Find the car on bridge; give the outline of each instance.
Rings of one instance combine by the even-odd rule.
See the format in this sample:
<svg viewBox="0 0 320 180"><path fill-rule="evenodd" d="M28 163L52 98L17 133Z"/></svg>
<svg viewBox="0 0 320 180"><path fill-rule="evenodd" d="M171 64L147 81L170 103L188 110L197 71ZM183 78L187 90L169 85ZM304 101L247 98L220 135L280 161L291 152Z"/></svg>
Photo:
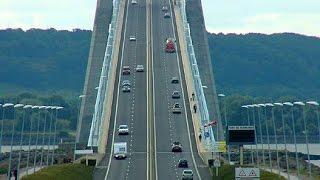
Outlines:
<svg viewBox="0 0 320 180"><path fill-rule="evenodd" d="M134 5L137 4L137 0L132 0L131 3L132 4Z"/></svg>
<svg viewBox="0 0 320 180"><path fill-rule="evenodd" d="M172 77L171 79L171 83L176 84L180 83L179 82L179 78L177 77Z"/></svg>
<svg viewBox="0 0 320 180"><path fill-rule="evenodd" d="M122 87L122 91L125 92L131 92L131 87L129 85L125 85L123 86Z"/></svg>
<svg viewBox="0 0 320 180"><path fill-rule="evenodd" d="M161 10L164 12L167 12L168 10L168 6L163 6Z"/></svg>
<svg viewBox="0 0 320 180"><path fill-rule="evenodd" d="M123 66L122 69L122 74L125 75L130 75L130 67L128 66Z"/></svg>
<svg viewBox="0 0 320 180"><path fill-rule="evenodd" d="M178 167L181 168L188 168L188 161L185 159L180 159L178 162Z"/></svg>
<svg viewBox="0 0 320 180"><path fill-rule="evenodd" d="M180 142L176 141L172 143L171 150L173 152L182 152L182 146Z"/></svg>
<svg viewBox="0 0 320 180"><path fill-rule="evenodd" d="M170 18L171 17L170 13L166 12L164 15L164 18Z"/></svg>
<svg viewBox="0 0 320 180"><path fill-rule="evenodd" d="M132 36L129 37L129 40L132 41L136 41L136 37L132 35Z"/></svg>
<svg viewBox="0 0 320 180"><path fill-rule="evenodd" d="M184 171L183 169L182 176L182 180L193 180L193 171L190 169L185 169Z"/></svg>
<svg viewBox="0 0 320 180"><path fill-rule="evenodd" d="M136 72L144 72L144 66L142 65L137 65L136 68Z"/></svg>
<svg viewBox="0 0 320 180"><path fill-rule="evenodd" d="M173 99L179 99L180 98L180 94L179 91L173 91L172 96Z"/></svg>
<svg viewBox="0 0 320 180"><path fill-rule="evenodd" d="M130 86L131 86L130 80L123 80L122 82L122 86L127 86L125 85Z"/></svg>
<svg viewBox="0 0 320 180"><path fill-rule="evenodd" d="M176 52L175 43L175 39L171 38L167 38L166 41L165 48L165 52L169 53L173 53Z"/></svg>
<svg viewBox="0 0 320 180"><path fill-rule="evenodd" d="M172 108L172 113L177 114L181 114L181 107L179 103L175 103Z"/></svg>
<svg viewBox="0 0 320 180"><path fill-rule="evenodd" d="M128 135L129 133L129 129L127 125L119 125L118 130L118 134L121 135Z"/></svg>
<svg viewBox="0 0 320 180"><path fill-rule="evenodd" d="M125 142L115 142L113 146L114 150L113 152L115 153L113 155L115 159L125 159L127 156L127 143Z"/></svg>

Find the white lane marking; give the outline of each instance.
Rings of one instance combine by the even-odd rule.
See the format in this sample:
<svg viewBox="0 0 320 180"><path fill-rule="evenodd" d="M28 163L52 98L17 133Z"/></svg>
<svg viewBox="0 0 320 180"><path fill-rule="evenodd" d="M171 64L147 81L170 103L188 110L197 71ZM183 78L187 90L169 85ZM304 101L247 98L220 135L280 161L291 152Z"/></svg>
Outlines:
<svg viewBox="0 0 320 180"><path fill-rule="evenodd" d="M148 62L149 54L148 47L149 41L148 22L148 8L148 4L147 0L146 1L146 34L146 65L147 69L149 66L149 60ZM149 112L147 109L147 119L146 117L147 123L147 154L146 152L147 160L147 170L146 172L147 176L147 180L149 180L149 164L150 154L149 147L150 149L149 142L149 119L148 121L149 116ZM147 83L146 81L147 91L147 107L149 107L149 94L148 96L149 88L149 72L146 76Z"/></svg>
<svg viewBox="0 0 320 180"><path fill-rule="evenodd" d="M127 0L127 8L125 24L124 31L124 35L123 39L122 48L121 58L119 72L118 83L117 100L116 104L115 117L113 130L113 134L111 146L111 152L109 158L108 166L106 174L104 179L107 180L108 175L110 170L111 163L113 155L113 148L115 136L116 127L117 119L118 109L119 99L119 95L121 79L122 73L121 72L123 60L124 54L124 47L126 40L127 23L129 10L129 0Z"/></svg>
<svg viewBox="0 0 320 180"><path fill-rule="evenodd" d="M176 59L178 63L179 75L180 81L180 85L183 99L185 119L187 127L188 137L189 141L189 145L191 152L191 154L195 170L196 170L197 175L199 179L200 180L201 180L201 177L194 157L192 144L191 141L189 126L188 120L188 116L186 110L186 105L185 101L184 90L182 84L182 77L180 67L179 57L179 53L177 51L176 55L177 57ZM173 29L174 39L176 39L176 35L175 34L176 32L175 27L173 22L173 18L171 18L171 21ZM172 4L171 0L169 0L169 4L171 12L172 15L174 10L173 8L172 10L171 2Z"/></svg>

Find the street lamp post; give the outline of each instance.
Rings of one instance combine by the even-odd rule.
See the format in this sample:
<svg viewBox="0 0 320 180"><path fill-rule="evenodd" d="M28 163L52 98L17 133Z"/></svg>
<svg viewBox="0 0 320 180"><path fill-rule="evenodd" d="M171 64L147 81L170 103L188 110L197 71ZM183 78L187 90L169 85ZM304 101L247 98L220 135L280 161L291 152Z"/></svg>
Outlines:
<svg viewBox="0 0 320 180"><path fill-rule="evenodd" d="M17 174L17 179L19 179L20 168L21 160L22 147L23 141L24 130L25 122L26 116L27 118L27 113L28 109L32 108L34 106L30 105L26 105L23 107L24 111L23 117L21 130L20 141L19 155L18 159Z"/></svg>
<svg viewBox="0 0 320 180"><path fill-rule="evenodd" d="M12 103L13 109L13 118L12 122L11 137L10 148L9 161L9 165L7 173L8 173L8 180L12 177L10 177L11 167L12 157L13 145L13 141L14 137L15 125L14 127L15 122L14 122L16 117L15 114L15 108L23 107L25 105L21 104L19 104L13 105Z"/></svg>
<svg viewBox="0 0 320 180"><path fill-rule="evenodd" d="M306 103L312 106L315 106L316 116L317 114L317 120L318 132L319 144L320 142L320 126L319 113L318 106L319 108L319 103L315 101L310 101L306 102Z"/></svg>
<svg viewBox="0 0 320 180"><path fill-rule="evenodd" d="M257 105L258 115L258 121L259 125L260 137L262 152L262 155L263 161L262 161L264 166L266 165L265 161L264 150L264 143L262 133L262 128L261 119L260 108L258 108L263 106L260 104Z"/></svg>
<svg viewBox="0 0 320 180"><path fill-rule="evenodd" d="M81 95L79 96L78 111L78 115L76 124L76 126L78 122L78 118L80 118L80 107L82 98L86 97L84 96L86 95ZM73 163L75 163L76 157L76 153L77 143L76 138L75 136L74 148Z"/></svg>
<svg viewBox="0 0 320 180"><path fill-rule="evenodd" d="M311 170L311 163L310 158L309 145L308 134L306 121L305 112L305 103L301 102L295 102L292 104L301 106L302 110L303 121L304 127L305 137L307 150L308 164L309 179L313 178L312 177Z"/></svg>
<svg viewBox="0 0 320 180"><path fill-rule="evenodd" d="M287 147L286 133L285 128L284 116L283 105L282 103L277 103L279 102L273 104L276 106L282 107L281 108L281 117L282 121L283 133L283 137L285 150L286 162L287 174L287 178L290 180L289 169L290 171L289 167L289 163ZM280 172L280 169L279 170Z"/></svg>
<svg viewBox="0 0 320 180"><path fill-rule="evenodd" d="M271 103L266 103L266 106L271 107L272 119L273 129L274 133L273 131L274 134L276 147L276 155L277 165L278 173L280 176L280 164L279 159L278 146L278 142L276 128L275 122L274 111L274 105Z"/></svg>
<svg viewBox="0 0 320 180"><path fill-rule="evenodd" d="M47 147L47 151L46 166L50 165L49 164L49 160L50 148L51 150L50 146L51 140L52 128L52 124L54 113L54 111L52 111L58 107L56 106L51 106L49 110L48 108L50 117L49 130L48 140ZM51 113L50 110L50 109L52 109ZM54 149L54 147L51 148Z"/></svg>
<svg viewBox="0 0 320 180"><path fill-rule="evenodd" d="M44 149L45 145L44 147L45 142L46 128L47 117L48 111L46 111L52 107L50 106L45 106L44 109L44 120L43 133L42 138L41 153L40 164L40 168L42 168L43 163ZM48 152L48 149L47 150Z"/></svg>
<svg viewBox="0 0 320 180"><path fill-rule="evenodd" d="M241 107L246 109L247 111L247 121L249 127L250 125L250 114L249 109L250 105L245 105L241 106ZM254 160L252 146L251 144L251 162L253 166L254 164Z"/></svg>
<svg viewBox="0 0 320 180"><path fill-rule="evenodd" d="M260 162L259 164L259 158L258 143L257 135L256 128L257 130L256 126L255 113L255 107L258 107L257 104L253 104L252 106L251 104L252 109L253 119L253 124L255 128L255 134L256 148L256 154L257 164L259 167Z"/></svg>
<svg viewBox="0 0 320 180"><path fill-rule="evenodd" d="M57 123L58 111L64 108L62 107L58 107L54 108L56 109L55 117L54 134L53 149L51 161L51 165L53 165L54 161L55 151L55 147L54 147L56 143L56 137Z"/></svg>
<svg viewBox="0 0 320 180"><path fill-rule="evenodd" d="M224 115L225 127L229 126L228 125L227 118L227 113L226 104L225 95L223 94L218 94L218 97L221 97L223 99L224 103ZM230 151L230 147L231 146L227 145L228 160L229 164L231 162ZM217 131L218 133L218 130Z"/></svg>
<svg viewBox="0 0 320 180"><path fill-rule="evenodd" d="M271 157L270 142L269 133L267 119L267 105L265 104L259 104L263 107L264 107L265 123L266 130L267 136L268 149L269 163L270 170L272 173L272 161Z"/></svg>
<svg viewBox="0 0 320 180"><path fill-rule="evenodd" d="M291 108L291 117L292 121L293 133L294 137L295 153L296 160L297 170L297 175L299 179L300 177L300 169L299 162L298 153L296 139L295 123L294 117L293 106L294 105L290 102L286 102L282 104L292 107Z"/></svg>
<svg viewBox="0 0 320 180"><path fill-rule="evenodd" d="M4 126L3 122L5 117L5 111L6 107L9 107L15 105L11 103L6 103L2 105L2 120L1 125L0 140L0 156L2 153L2 147L3 141L2 143L3 139L3 130L4 132L3 128Z"/></svg>
<svg viewBox="0 0 320 180"><path fill-rule="evenodd" d="M29 138L28 149L27 164L27 168L26 175L28 175L29 171L29 166L30 152L31 138L33 123L32 119L30 117L30 121L29 134ZM39 106L32 106L31 108L32 110L36 110L39 109Z"/></svg>
<svg viewBox="0 0 320 180"><path fill-rule="evenodd" d="M39 116L38 118L37 125L36 140L35 150L34 155L34 160L33 171L35 174L36 168L37 157L38 143L38 139L40 127L41 115L41 110L45 108L47 106L39 106L38 109L39 109L38 116Z"/></svg>

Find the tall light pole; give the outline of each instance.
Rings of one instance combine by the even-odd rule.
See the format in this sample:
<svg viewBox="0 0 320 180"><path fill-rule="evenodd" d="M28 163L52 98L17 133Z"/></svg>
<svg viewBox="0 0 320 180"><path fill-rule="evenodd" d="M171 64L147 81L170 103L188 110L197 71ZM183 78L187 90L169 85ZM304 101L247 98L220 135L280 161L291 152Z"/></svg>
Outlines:
<svg viewBox="0 0 320 180"><path fill-rule="evenodd" d="M307 101L309 102L305 102L308 104L315 107L315 111L317 116L317 120L318 132L319 144L320 142L320 126L319 113L318 106L319 108L319 103L315 101Z"/></svg>
<svg viewBox="0 0 320 180"><path fill-rule="evenodd" d="M294 119L293 104L290 102L286 102L282 104L292 107L291 108L291 115L292 121L293 133L294 137L295 153L296 160L297 170L297 175L299 179L300 177L300 169L299 162L298 153L296 139L295 121Z"/></svg>
<svg viewBox="0 0 320 180"><path fill-rule="evenodd" d="M281 117L282 121L283 133L283 137L285 149L286 162L287 174L287 179L291 180L290 179L290 177L289 173L290 175L289 169L290 171L289 166L289 160L287 148L287 144L285 127L284 117L283 104L278 102L274 103L272 103L276 106L281 107ZM280 172L280 169L279 170Z"/></svg>
<svg viewBox="0 0 320 180"><path fill-rule="evenodd" d="M267 121L268 120L267 117L267 105L265 104L259 104L263 107L264 107L265 123L266 130L267 136L268 150L269 162L269 166L271 173L272 171L272 164L271 157L270 142L269 133Z"/></svg>
<svg viewBox="0 0 320 180"><path fill-rule="evenodd" d="M256 148L256 155L257 163L258 167L260 163L259 161L259 157L258 144L257 134L256 129L257 129L256 127L255 112L255 107L259 107L258 106L257 104L253 104L248 107L252 107L253 120L253 124L255 128L255 134Z"/></svg>
<svg viewBox="0 0 320 180"><path fill-rule="evenodd" d="M3 122L5 118L5 110L7 107L14 106L14 104L10 103L6 103L2 105L2 110L3 108L2 115L1 129L0 136L0 156L2 153L1 154L2 150L2 146L3 142L2 143L3 139L3 130L4 132L3 127L4 127Z"/></svg>
<svg viewBox="0 0 320 180"><path fill-rule="evenodd" d="M51 161L51 165L53 165L54 161L55 151L54 147L56 143L56 135L57 125L58 111L64 108L62 107L56 107L55 110L56 108L55 118L54 137L53 147L53 151Z"/></svg>
<svg viewBox="0 0 320 180"><path fill-rule="evenodd" d="M26 116L27 118L27 113L28 109L30 109L34 106L30 105L26 105L23 107L24 111L23 117L21 130L20 141L19 155L18 160L17 175L17 179L19 179L20 168L21 160L22 147L23 141L24 130L25 122Z"/></svg>
<svg viewBox="0 0 320 180"><path fill-rule="evenodd" d="M224 116L225 126L224 130L228 125L227 118L227 111L226 104L225 95L223 94L218 94L218 97L222 97L220 98L223 99L224 103ZM231 146L227 145L228 160L229 164L230 164L231 160L230 153L230 147ZM217 132L219 131L218 129Z"/></svg>
<svg viewBox="0 0 320 180"><path fill-rule="evenodd" d="M273 129L274 133L273 131L274 134L276 147L276 155L277 165L278 173L280 176L280 164L279 160L278 147L277 135L275 122L274 113L274 107L273 109L274 105L271 103L267 103L265 104L266 106L271 108L272 119Z"/></svg>
<svg viewBox="0 0 320 180"><path fill-rule="evenodd" d="M42 137L41 152L40 164L40 168L42 168L43 162L44 149L45 145L44 147L45 142L46 128L47 117L48 111L46 111L52 107L50 106L44 106L44 123Z"/></svg>
<svg viewBox="0 0 320 180"><path fill-rule="evenodd" d="M80 115L81 101L83 97L84 99L85 95L83 94L79 96L78 111L78 116L76 121L76 125L77 125L79 121L78 120L80 117ZM76 159L76 155L77 143L76 136L75 135L74 150L73 158L73 162L74 164Z"/></svg>
<svg viewBox="0 0 320 180"><path fill-rule="evenodd" d="M292 104L296 105L301 106L303 119L304 129L305 138L307 150L308 164L309 179L313 178L312 177L311 170L311 163L310 158L309 145L308 134L305 113L305 103L301 102L295 102Z"/></svg>
<svg viewBox="0 0 320 180"><path fill-rule="evenodd" d="M27 176L29 171L29 167L30 151L31 140L32 132L33 122L31 118L30 117L30 121L29 134L29 138L28 149L27 164L27 169L26 174ZM39 109L39 106L34 106L32 107L31 108L31 109L37 111L35 110Z"/></svg>
<svg viewBox="0 0 320 180"><path fill-rule="evenodd" d="M257 107L258 113L258 121L259 125L260 137L262 149L262 153L263 163L264 167L266 165L265 161L264 150L264 143L262 133L262 125L261 120L260 107L262 107L262 105L260 104L257 105L258 109Z"/></svg>
<svg viewBox="0 0 320 180"><path fill-rule="evenodd" d="M241 107L246 109L247 111L247 121L249 127L250 125L250 117L249 106L251 105L245 105L241 106ZM254 164L254 160L252 146L251 144L251 162L253 166Z"/></svg>
<svg viewBox="0 0 320 180"><path fill-rule="evenodd" d="M35 174L36 169L37 157L38 143L38 139L40 128L41 115L41 111L43 108L44 110L46 106L39 106L38 108L39 110L38 115L39 115L37 123L37 127L36 138L36 142L34 156L34 160L33 171Z"/></svg>
<svg viewBox="0 0 320 180"><path fill-rule="evenodd" d="M46 166L50 165L49 164L49 160L50 148L51 150L50 145L51 141L52 129L52 123L54 116L53 118L54 114L54 110L58 107L56 106L51 106L50 109L47 109L50 110L51 109L52 111L51 112L49 111L50 119L49 128L49 133L48 137L47 150ZM54 146L52 146L52 149L54 149Z"/></svg>
<svg viewBox="0 0 320 180"><path fill-rule="evenodd" d="M10 178L11 166L12 159L13 145L14 136L15 126L15 122L14 122L16 118L15 111L16 108L19 108L25 106L22 104L17 104L13 106L13 118L12 122L11 137L10 149L9 160L8 176L8 180L10 180L11 176Z"/></svg>

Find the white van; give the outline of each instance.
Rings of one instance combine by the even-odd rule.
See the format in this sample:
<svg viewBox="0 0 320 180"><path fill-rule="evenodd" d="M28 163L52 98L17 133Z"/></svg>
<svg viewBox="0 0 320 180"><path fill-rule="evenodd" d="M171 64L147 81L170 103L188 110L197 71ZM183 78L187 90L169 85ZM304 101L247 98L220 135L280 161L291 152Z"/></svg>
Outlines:
<svg viewBox="0 0 320 180"><path fill-rule="evenodd" d="M127 142L118 142L114 143L114 152L113 156L117 159L125 159L127 155Z"/></svg>

